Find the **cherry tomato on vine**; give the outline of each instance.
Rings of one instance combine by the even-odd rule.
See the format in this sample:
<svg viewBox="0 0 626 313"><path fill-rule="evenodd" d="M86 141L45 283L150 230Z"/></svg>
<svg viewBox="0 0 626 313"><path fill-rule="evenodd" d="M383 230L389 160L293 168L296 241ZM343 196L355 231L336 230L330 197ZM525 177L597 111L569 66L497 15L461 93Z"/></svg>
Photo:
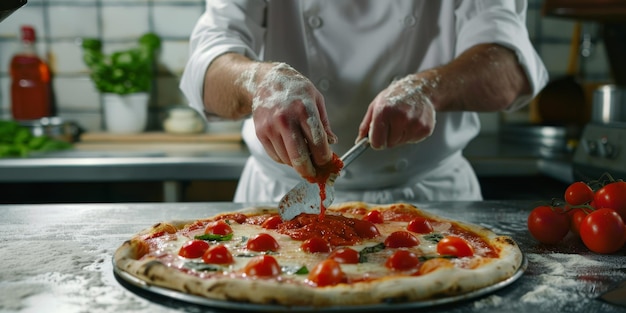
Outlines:
<svg viewBox="0 0 626 313"><path fill-rule="evenodd" d="M570 229L571 232L576 235L579 235L580 228L580 224L582 220L589 214L579 207L568 212L568 216L569 215L571 220Z"/></svg>
<svg viewBox="0 0 626 313"><path fill-rule="evenodd" d="M590 186L583 182L575 182L570 184L566 190L564 196L565 201L569 204L574 206L586 204L594 200L594 193Z"/></svg>
<svg viewBox="0 0 626 313"><path fill-rule="evenodd" d="M620 215L612 209L603 208L592 212L584 218L580 225L580 237L587 248L595 253L608 254L616 252L624 246L626 239L626 227Z"/></svg>
<svg viewBox="0 0 626 313"><path fill-rule="evenodd" d="M566 214L556 208L545 205L543 206L539 206L533 209L530 213L527 220L527 227L533 237L539 242L547 244L555 244L561 241L566 236L570 229L570 217Z"/></svg>
<svg viewBox="0 0 626 313"><path fill-rule="evenodd" d="M622 220L626 220L626 182L618 181L607 184L595 192L594 202L595 208L609 208L615 210L620 216Z"/></svg>

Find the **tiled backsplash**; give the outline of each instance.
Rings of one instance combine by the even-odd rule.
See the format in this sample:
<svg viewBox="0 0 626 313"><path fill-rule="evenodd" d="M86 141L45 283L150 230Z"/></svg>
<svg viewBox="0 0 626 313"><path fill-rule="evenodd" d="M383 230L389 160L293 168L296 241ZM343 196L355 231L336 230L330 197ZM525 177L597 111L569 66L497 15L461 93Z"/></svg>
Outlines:
<svg viewBox="0 0 626 313"><path fill-rule="evenodd" d="M186 105L187 101L177 87L188 55L188 38L196 21L204 10L204 0L28 0L27 4L0 23L0 118L10 119L10 80L8 69L11 57L19 48L19 27L25 24L33 25L37 32L39 54L47 57L53 72L53 85L58 116L76 121L88 130L97 131L103 128L101 114L101 99L89 78L86 66L82 62L80 38L94 37L102 40L105 52L110 52L134 46L138 37L151 30L162 38L162 46L159 58L159 71L155 89L152 96L150 129L158 129L164 110L173 105ZM540 12L541 0L530 0L527 23L531 37L548 68L552 78L565 74L573 22L568 20L542 17ZM595 48L591 56L582 59L581 68L588 80L608 80L608 66L601 41L595 43ZM585 24L585 33L594 35L594 24ZM486 121L498 121L487 117Z"/></svg>

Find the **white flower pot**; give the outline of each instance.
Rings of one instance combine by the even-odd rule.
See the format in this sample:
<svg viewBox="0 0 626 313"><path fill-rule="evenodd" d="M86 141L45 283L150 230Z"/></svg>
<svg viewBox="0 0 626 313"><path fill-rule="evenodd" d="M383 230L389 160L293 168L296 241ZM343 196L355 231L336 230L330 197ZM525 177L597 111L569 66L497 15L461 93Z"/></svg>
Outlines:
<svg viewBox="0 0 626 313"><path fill-rule="evenodd" d="M104 115L106 130L112 133L139 133L145 130L147 123L149 93L137 93L125 95L121 95L109 93L105 93L103 96Z"/></svg>

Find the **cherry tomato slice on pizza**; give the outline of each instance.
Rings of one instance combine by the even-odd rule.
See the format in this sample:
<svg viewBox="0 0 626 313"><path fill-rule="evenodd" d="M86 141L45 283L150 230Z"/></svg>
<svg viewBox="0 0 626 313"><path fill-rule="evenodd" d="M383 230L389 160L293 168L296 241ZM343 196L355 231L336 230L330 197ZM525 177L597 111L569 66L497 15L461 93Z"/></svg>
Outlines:
<svg viewBox="0 0 626 313"><path fill-rule="evenodd" d="M394 231L385 239L384 244L387 247L392 248L411 247L416 246L420 243L416 236L411 233L407 231Z"/></svg>
<svg viewBox="0 0 626 313"><path fill-rule="evenodd" d="M311 253L323 253L330 252L331 250L331 246L326 240L321 237L317 236L314 236L304 241L301 245L301 249L306 252Z"/></svg>
<svg viewBox="0 0 626 313"><path fill-rule="evenodd" d="M271 251L275 252L279 249L279 245L275 238L270 235L271 234L265 233L260 233L253 237L248 240L246 246L248 250L259 252Z"/></svg>
<svg viewBox="0 0 626 313"><path fill-rule="evenodd" d="M437 245L437 252L441 255L451 255L457 257L465 257L472 256L474 253L473 249L469 242L462 238L457 236L447 236L440 240Z"/></svg>
<svg viewBox="0 0 626 313"><path fill-rule="evenodd" d="M253 258L248 262L244 268L244 273L249 276L262 277L273 277L278 275L281 273L281 269L277 262L275 258L269 255L261 255Z"/></svg>
<svg viewBox="0 0 626 313"><path fill-rule="evenodd" d="M369 239L369 238L373 238L379 235L380 235L380 233L376 226L372 222L364 220L354 220L354 226L353 226L355 231L359 237Z"/></svg>
<svg viewBox="0 0 626 313"><path fill-rule="evenodd" d="M332 259L342 264L355 264L359 263L359 252L351 248L347 247L342 247L332 251L328 258Z"/></svg>
<svg viewBox="0 0 626 313"><path fill-rule="evenodd" d="M209 250L209 243L203 240L194 239L184 243L181 247L178 254L185 258L197 258L201 257L208 248Z"/></svg>
<svg viewBox="0 0 626 313"><path fill-rule="evenodd" d="M371 210L373 211L369 211L363 218L363 220L368 221L375 224L381 224L384 222L384 218L382 214L379 210Z"/></svg>
<svg viewBox="0 0 626 313"><path fill-rule="evenodd" d="M432 232L433 230L432 226L428 220L422 217L416 217L408 223L407 228L409 231L421 234L427 234Z"/></svg>
<svg viewBox="0 0 626 313"><path fill-rule="evenodd" d="M202 256L203 261L208 264L230 264L234 262L233 256L226 246L221 244L213 246L206 250Z"/></svg>
<svg viewBox="0 0 626 313"><path fill-rule="evenodd" d="M336 261L332 259L325 259L316 265L308 275L308 280L314 284L319 287L329 286L333 286L338 284L344 282L346 279L345 275L341 268L340 264Z"/></svg>
<svg viewBox="0 0 626 313"><path fill-rule="evenodd" d="M277 229L280 223L281 224L283 222L280 216L279 215L275 215L266 219L260 226L266 229Z"/></svg>
<svg viewBox="0 0 626 313"><path fill-rule="evenodd" d="M385 266L393 270L399 271L403 271L412 269L417 267L419 263L419 259L416 254L408 250L401 249L394 252L386 261Z"/></svg>
<svg viewBox="0 0 626 313"><path fill-rule="evenodd" d="M205 230L205 234L225 235L229 235L233 232L232 228L226 222L222 220L217 220L219 221L215 221L208 224Z"/></svg>

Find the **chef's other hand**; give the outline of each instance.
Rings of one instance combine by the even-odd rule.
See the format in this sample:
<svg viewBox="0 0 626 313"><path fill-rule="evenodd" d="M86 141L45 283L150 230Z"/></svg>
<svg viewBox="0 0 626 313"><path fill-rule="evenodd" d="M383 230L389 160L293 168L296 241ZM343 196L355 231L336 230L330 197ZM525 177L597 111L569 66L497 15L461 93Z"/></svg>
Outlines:
<svg viewBox="0 0 626 313"><path fill-rule="evenodd" d="M431 135L435 126L435 110L431 100L432 91L436 89L438 82L438 77L436 71L408 75L408 76L393 82L385 89L379 93L369 106L365 116L360 125L357 141L365 136L369 136L370 144L374 149L382 149L394 147L406 143L416 143Z"/></svg>
<svg viewBox="0 0 626 313"><path fill-rule="evenodd" d="M330 127L323 98L321 94L309 80L290 66L284 63L252 63L247 71L245 86L253 94L252 107L252 117L254 121L256 134L269 156L277 162L290 165L303 177L316 177L315 168L331 161L332 153L329 144L338 141Z"/></svg>

